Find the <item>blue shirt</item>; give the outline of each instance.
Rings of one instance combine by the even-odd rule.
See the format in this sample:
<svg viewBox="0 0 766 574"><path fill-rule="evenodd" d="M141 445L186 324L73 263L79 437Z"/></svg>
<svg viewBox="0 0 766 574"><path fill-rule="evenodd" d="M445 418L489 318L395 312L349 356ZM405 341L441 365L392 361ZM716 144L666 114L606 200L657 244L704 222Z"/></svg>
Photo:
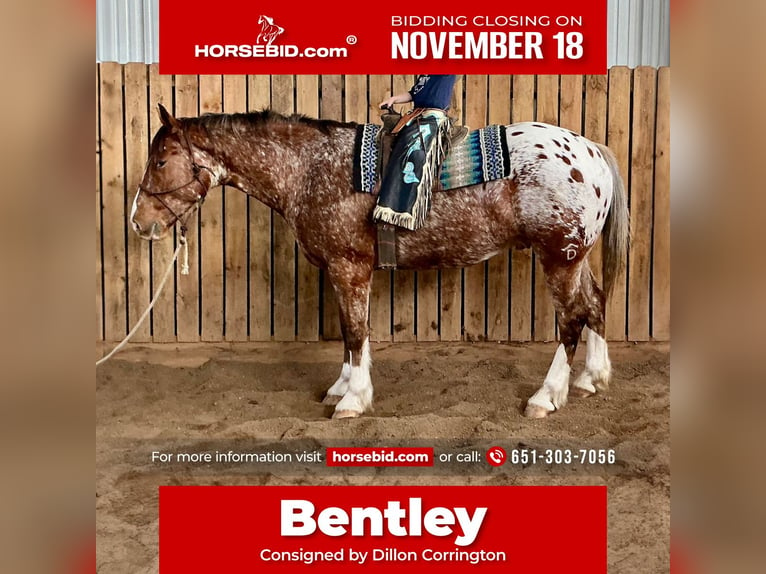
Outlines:
<svg viewBox="0 0 766 574"><path fill-rule="evenodd" d="M415 108L435 108L447 110L451 102L452 94L457 75L418 75L416 82L409 92L412 97Z"/></svg>

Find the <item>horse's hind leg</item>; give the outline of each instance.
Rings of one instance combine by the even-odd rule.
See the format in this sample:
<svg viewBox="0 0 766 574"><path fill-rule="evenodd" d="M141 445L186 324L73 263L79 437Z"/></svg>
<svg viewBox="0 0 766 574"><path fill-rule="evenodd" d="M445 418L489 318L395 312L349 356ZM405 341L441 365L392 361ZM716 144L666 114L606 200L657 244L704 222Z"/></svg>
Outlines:
<svg viewBox="0 0 766 574"><path fill-rule="evenodd" d="M339 304L341 328L344 340L344 362L340 377L327 392L324 403L336 405L333 418L347 418L358 417L370 408L372 404L373 389L370 374L371 360L369 342L368 314L372 267L344 263L340 266L328 269L329 277L334 287Z"/></svg>
<svg viewBox="0 0 766 574"><path fill-rule="evenodd" d="M586 268L587 278L583 274L584 294L587 298L588 308L588 313L586 322L589 329L587 341L585 368L572 385L572 393L578 396L589 396L601 391L607 390L611 374L611 364L608 354L607 344L605 338L605 296L603 292L595 282L590 272Z"/></svg>
<svg viewBox="0 0 766 574"><path fill-rule="evenodd" d="M575 396L586 397L593 395L598 391L607 391L611 375L611 363L608 354L607 344L602 332L595 331L591 328L588 333L587 342L585 368L572 384L572 392Z"/></svg>
<svg viewBox="0 0 766 574"><path fill-rule="evenodd" d="M558 315L560 342L542 387L528 400L524 415L531 418L541 418L566 405L568 396L571 366L582 330L589 317L587 289L582 280L583 275L591 276L586 259L572 266L559 267L552 269L543 262L548 286L551 290Z"/></svg>

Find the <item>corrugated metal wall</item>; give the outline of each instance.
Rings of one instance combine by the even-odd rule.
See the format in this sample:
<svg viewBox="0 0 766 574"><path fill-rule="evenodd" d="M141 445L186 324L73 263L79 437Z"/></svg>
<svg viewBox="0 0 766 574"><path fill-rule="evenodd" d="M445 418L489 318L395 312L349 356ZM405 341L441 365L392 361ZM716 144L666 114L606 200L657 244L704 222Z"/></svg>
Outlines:
<svg viewBox="0 0 766 574"><path fill-rule="evenodd" d="M608 0L608 67L616 65L634 67L644 65L657 67L670 65L670 0Z"/></svg>
<svg viewBox="0 0 766 574"><path fill-rule="evenodd" d="M142 63L157 63L159 58L159 0L97 0L96 49L97 62Z"/></svg>
<svg viewBox="0 0 766 574"><path fill-rule="evenodd" d="M608 66L666 66L670 64L669 13L670 0L608 0ZM158 26L159 0L97 0L97 61L126 63L131 62L154 63L158 61Z"/></svg>

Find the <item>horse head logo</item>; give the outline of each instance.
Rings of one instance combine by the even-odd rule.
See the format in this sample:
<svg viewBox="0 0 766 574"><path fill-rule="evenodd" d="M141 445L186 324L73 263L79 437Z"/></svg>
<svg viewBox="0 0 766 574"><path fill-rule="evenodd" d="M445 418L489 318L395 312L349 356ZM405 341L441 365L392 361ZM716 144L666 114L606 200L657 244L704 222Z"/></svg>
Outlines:
<svg viewBox="0 0 766 574"><path fill-rule="evenodd" d="M264 43L267 45L271 45L276 38L284 32L284 28L274 24L274 19L265 15L260 15L258 22L261 26L261 30L257 38L257 43Z"/></svg>

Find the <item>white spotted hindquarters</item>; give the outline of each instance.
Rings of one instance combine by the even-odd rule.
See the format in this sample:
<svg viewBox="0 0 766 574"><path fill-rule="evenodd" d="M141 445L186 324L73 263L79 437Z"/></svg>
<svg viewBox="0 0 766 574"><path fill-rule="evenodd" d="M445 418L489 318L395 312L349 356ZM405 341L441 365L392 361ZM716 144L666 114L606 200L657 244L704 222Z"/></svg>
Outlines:
<svg viewBox="0 0 766 574"><path fill-rule="evenodd" d="M602 147L580 135L556 126L535 122L524 122L507 127L512 169L511 176L517 186L516 201L519 219L523 220L528 238L545 237L549 245L552 237L560 238L554 248L566 262L583 258L596 241L606 223L613 197L613 180L608 159L602 152Z"/></svg>

